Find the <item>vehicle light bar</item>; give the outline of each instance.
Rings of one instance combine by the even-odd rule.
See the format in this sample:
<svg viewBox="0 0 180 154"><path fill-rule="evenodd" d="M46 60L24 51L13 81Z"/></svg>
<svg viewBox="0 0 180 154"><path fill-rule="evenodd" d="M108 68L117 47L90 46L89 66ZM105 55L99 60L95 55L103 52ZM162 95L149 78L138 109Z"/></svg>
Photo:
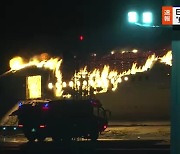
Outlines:
<svg viewBox="0 0 180 154"><path fill-rule="evenodd" d="M44 110L48 110L49 108L49 104L47 103L41 108Z"/></svg>

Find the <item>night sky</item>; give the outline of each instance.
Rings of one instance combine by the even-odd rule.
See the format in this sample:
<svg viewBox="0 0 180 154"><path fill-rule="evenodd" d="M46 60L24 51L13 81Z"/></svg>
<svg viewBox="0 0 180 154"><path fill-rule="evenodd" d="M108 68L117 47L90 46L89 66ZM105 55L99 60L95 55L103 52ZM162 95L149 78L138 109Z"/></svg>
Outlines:
<svg viewBox="0 0 180 154"><path fill-rule="evenodd" d="M1 7L0 12L1 16L0 41L0 73L1 73L9 69L8 66L9 59L17 55L31 57L32 55L47 52L52 55L63 56L67 64L69 59L75 55L81 59L90 55L90 53L96 52L98 54L104 54L116 48L137 48L145 50L159 49L169 47L171 43L171 29L165 28L146 28L130 25L127 21L127 12L130 10L137 10L140 12L152 10L154 17L155 24L160 25L161 23L161 6L165 4L163 0L85 0L52 0L46 1L28 0L24 1L12 0L7 0L3 4L1 1ZM84 35L84 41L79 40L80 35Z"/></svg>

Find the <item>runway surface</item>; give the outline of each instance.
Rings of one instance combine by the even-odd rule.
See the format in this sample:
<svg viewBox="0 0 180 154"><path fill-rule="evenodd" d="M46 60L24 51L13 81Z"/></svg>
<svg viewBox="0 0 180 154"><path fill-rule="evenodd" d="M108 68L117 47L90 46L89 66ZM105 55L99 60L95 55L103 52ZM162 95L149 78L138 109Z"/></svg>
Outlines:
<svg viewBox="0 0 180 154"><path fill-rule="evenodd" d="M156 154L170 154L170 126L166 125L148 125L140 126L138 125L134 126L126 125L124 126L110 126L105 132L101 134L97 142L93 142L86 140L78 139L78 141L74 141L63 143L65 142L61 142L57 143L53 142L51 138L46 138L45 142L42 143L37 141L33 143L29 143L25 137L21 130L7 131L1 131L0 142L0 154L9 153L39 153L37 154L44 153L74 153L117 153L130 154L128 153L149 154L151 153Z"/></svg>

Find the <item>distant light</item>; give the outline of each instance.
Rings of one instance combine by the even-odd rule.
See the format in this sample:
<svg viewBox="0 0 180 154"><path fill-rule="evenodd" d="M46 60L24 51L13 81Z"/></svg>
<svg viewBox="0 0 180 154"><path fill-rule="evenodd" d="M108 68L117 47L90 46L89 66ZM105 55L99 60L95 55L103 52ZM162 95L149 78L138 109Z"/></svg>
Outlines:
<svg viewBox="0 0 180 154"><path fill-rule="evenodd" d="M64 88L67 86L66 82L63 82L62 85Z"/></svg>
<svg viewBox="0 0 180 154"><path fill-rule="evenodd" d="M152 23L152 13L150 12L144 12L143 15L143 23L148 24Z"/></svg>
<svg viewBox="0 0 180 154"><path fill-rule="evenodd" d="M77 85L80 86L81 85L80 81L77 81Z"/></svg>
<svg viewBox="0 0 180 154"><path fill-rule="evenodd" d="M56 88L60 87L62 85L58 82L56 82L55 86L56 84Z"/></svg>
<svg viewBox="0 0 180 154"><path fill-rule="evenodd" d="M115 52L113 51L111 51L112 56Z"/></svg>
<svg viewBox="0 0 180 154"><path fill-rule="evenodd" d="M137 53L138 51L139 50L135 49L131 51L134 53Z"/></svg>
<svg viewBox="0 0 180 154"><path fill-rule="evenodd" d="M18 127L22 128L24 126L21 124L19 124Z"/></svg>
<svg viewBox="0 0 180 154"><path fill-rule="evenodd" d="M138 16L136 12L129 12L128 15L128 21L131 23L136 23L138 20Z"/></svg>
<svg viewBox="0 0 180 154"><path fill-rule="evenodd" d="M80 38L81 41L85 38L81 35Z"/></svg>
<svg viewBox="0 0 180 154"><path fill-rule="evenodd" d="M93 56L96 57L96 53L94 53Z"/></svg>
<svg viewBox="0 0 180 154"><path fill-rule="evenodd" d="M48 83L48 87L49 89L53 89L53 84L52 83Z"/></svg>
<svg viewBox="0 0 180 154"><path fill-rule="evenodd" d="M30 131L32 132L36 132L36 130L34 128Z"/></svg>
<svg viewBox="0 0 180 154"><path fill-rule="evenodd" d="M45 128L47 126L43 125L38 126L41 128Z"/></svg>
<svg viewBox="0 0 180 154"><path fill-rule="evenodd" d="M49 108L49 104L47 103L41 108L44 110L48 110Z"/></svg>
<svg viewBox="0 0 180 154"><path fill-rule="evenodd" d="M128 81L128 77L124 77L124 80L127 81Z"/></svg>
<svg viewBox="0 0 180 154"><path fill-rule="evenodd" d="M86 78L86 74L82 74L82 78Z"/></svg>
<svg viewBox="0 0 180 154"><path fill-rule="evenodd" d="M18 105L20 108L22 106L22 102L21 101Z"/></svg>
<svg viewBox="0 0 180 154"><path fill-rule="evenodd" d="M107 127L105 124L103 128L106 129Z"/></svg>
<svg viewBox="0 0 180 154"><path fill-rule="evenodd" d="M85 79L83 82L84 87L85 86L87 85L87 81Z"/></svg>
<svg viewBox="0 0 180 154"><path fill-rule="evenodd" d="M17 128L15 127L12 129L17 130Z"/></svg>
<svg viewBox="0 0 180 154"><path fill-rule="evenodd" d="M3 127L3 130L6 130L6 127Z"/></svg>
<svg viewBox="0 0 180 154"><path fill-rule="evenodd" d="M70 81L69 83L69 87L73 87L73 81Z"/></svg>
<svg viewBox="0 0 180 154"><path fill-rule="evenodd" d="M92 100L89 102L95 106L97 105L97 102Z"/></svg>

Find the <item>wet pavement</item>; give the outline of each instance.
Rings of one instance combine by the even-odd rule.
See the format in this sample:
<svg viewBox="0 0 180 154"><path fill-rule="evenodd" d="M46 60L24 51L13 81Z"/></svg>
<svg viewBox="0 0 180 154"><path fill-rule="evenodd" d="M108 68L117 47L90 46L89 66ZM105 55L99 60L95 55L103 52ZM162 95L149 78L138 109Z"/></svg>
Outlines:
<svg viewBox="0 0 180 154"><path fill-rule="evenodd" d="M99 139L100 141L105 140L163 140L165 143L169 144L170 140L170 126L168 125L145 125L141 126L137 125L133 126L131 125L127 125L125 126L111 126L106 129L101 135L100 133ZM27 140L24 136L24 135L21 131L17 129L18 130L14 130L8 131L8 130L0 132L0 142L19 142L23 143L27 142ZM46 142L51 141L53 140L50 138L46 138Z"/></svg>
<svg viewBox="0 0 180 154"><path fill-rule="evenodd" d="M170 154L170 127L168 124L160 125L134 125L112 125L105 130L99 137L98 141L95 144L90 141L86 140L78 139L78 142L74 141L67 143L60 142L55 144L50 137L46 138L45 142L41 143L36 141L35 143L29 143L22 132L18 129L15 130L11 129L11 131L6 130L1 130L0 135L1 133L0 140L0 153L37 153L56 153L56 151L64 153L122 153L137 153L139 154L144 153L146 154L151 153L156 154L154 153L162 154L160 153Z"/></svg>

